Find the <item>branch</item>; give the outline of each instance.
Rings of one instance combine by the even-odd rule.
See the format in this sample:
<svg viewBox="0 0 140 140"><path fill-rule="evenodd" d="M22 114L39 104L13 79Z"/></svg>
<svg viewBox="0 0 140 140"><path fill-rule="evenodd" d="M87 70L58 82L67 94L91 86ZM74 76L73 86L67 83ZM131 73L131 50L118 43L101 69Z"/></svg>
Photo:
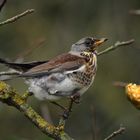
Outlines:
<svg viewBox="0 0 140 140"><path fill-rule="evenodd" d="M0 81L7 81L11 79L12 79L12 77L20 74L20 72L18 72L12 69L7 70L9 71L4 71L0 72Z"/></svg>
<svg viewBox="0 0 140 140"><path fill-rule="evenodd" d="M118 135L122 134L125 130L125 127L121 126L120 127L120 128L112 133L107 137L103 140L109 140L117 136Z"/></svg>
<svg viewBox="0 0 140 140"><path fill-rule="evenodd" d="M130 40L121 42L119 41L117 42L113 45L102 51L98 53L98 56L102 55L109 52L114 50L120 47L132 44L134 41L134 39L132 39Z"/></svg>
<svg viewBox="0 0 140 140"><path fill-rule="evenodd" d="M0 72L0 76L6 76L4 75L8 76L19 75L19 72L13 71L5 71L7 72L4 71L2 72Z"/></svg>
<svg viewBox="0 0 140 140"><path fill-rule="evenodd" d="M131 10L129 13L133 15L138 15L139 17L140 13L140 10L139 9L137 10Z"/></svg>
<svg viewBox="0 0 140 140"><path fill-rule="evenodd" d="M92 140L98 140L99 138L97 126L97 122L96 118L97 120L96 115L95 109L93 105L93 103L90 108L91 116L91 128Z"/></svg>
<svg viewBox="0 0 140 140"><path fill-rule="evenodd" d="M48 136L54 139L59 140L74 140L66 134L63 129L63 127L55 126L49 123L41 117L38 113L33 110L33 108L26 103L27 95L26 98L22 98L25 97L20 95L15 90L5 83L1 81L0 82L0 101L10 106L12 106L19 110L21 112L36 126L44 133Z"/></svg>
<svg viewBox="0 0 140 140"><path fill-rule="evenodd" d="M25 16L34 12L36 10L32 9L29 9L27 10L22 13L8 19L2 22L0 22L0 26L6 25L7 24L12 23Z"/></svg>

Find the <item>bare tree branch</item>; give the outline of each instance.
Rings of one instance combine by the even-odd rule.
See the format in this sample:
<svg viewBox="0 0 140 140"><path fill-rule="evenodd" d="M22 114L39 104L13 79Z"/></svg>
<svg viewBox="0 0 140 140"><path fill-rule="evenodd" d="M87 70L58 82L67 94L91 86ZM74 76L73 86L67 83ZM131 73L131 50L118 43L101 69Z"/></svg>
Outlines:
<svg viewBox="0 0 140 140"><path fill-rule="evenodd" d="M98 53L98 56L102 55L109 52L114 50L120 47L129 45L133 43L134 41L134 39L132 39L130 40L121 42L119 41L117 42L113 45L102 51Z"/></svg>
<svg viewBox="0 0 140 140"><path fill-rule="evenodd" d="M8 19L2 22L0 22L0 26L6 25L7 24L12 23L25 16L34 12L36 10L32 9L29 9L27 10L22 13Z"/></svg>
<svg viewBox="0 0 140 140"><path fill-rule="evenodd" d="M123 87L127 86L128 83L123 82L119 81L115 81L114 83L113 81L113 85L117 87Z"/></svg>
<svg viewBox="0 0 140 140"><path fill-rule="evenodd" d="M9 70L0 72L0 81L7 81L11 79L12 77L20 74L20 72L18 72L12 69L7 69Z"/></svg>
<svg viewBox="0 0 140 140"><path fill-rule="evenodd" d="M129 13L133 15L138 15L139 17L140 13L140 9L136 10L131 10Z"/></svg>
<svg viewBox="0 0 140 140"><path fill-rule="evenodd" d="M50 137L57 140L73 140L72 138L68 136L69 135L65 133L63 127L55 126L51 124L42 118L38 113L33 110L33 108L26 103L27 95L26 98L23 98L23 96L19 95L15 90L5 83L1 81L0 82L0 101L7 104L7 105L12 106L19 110L21 112L36 126L44 133Z"/></svg>
<svg viewBox="0 0 140 140"><path fill-rule="evenodd" d="M124 127L120 125L120 128L112 133L107 137L103 140L110 140L118 135L120 135L125 131L125 127Z"/></svg>
<svg viewBox="0 0 140 140"><path fill-rule="evenodd" d="M5 71L7 72L4 71L2 72L0 72L0 76L6 76L4 75L8 76L15 75L19 75L19 72L13 71Z"/></svg>
<svg viewBox="0 0 140 140"><path fill-rule="evenodd" d="M2 10L7 1L8 0L0 0L0 12Z"/></svg>
<svg viewBox="0 0 140 140"><path fill-rule="evenodd" d="M98 140L99 138L99 134L98 136L99 132L98 134L97 121L95 109L93 105L93 103L90 108L91 116L91 128L92 140Z"/></svg>

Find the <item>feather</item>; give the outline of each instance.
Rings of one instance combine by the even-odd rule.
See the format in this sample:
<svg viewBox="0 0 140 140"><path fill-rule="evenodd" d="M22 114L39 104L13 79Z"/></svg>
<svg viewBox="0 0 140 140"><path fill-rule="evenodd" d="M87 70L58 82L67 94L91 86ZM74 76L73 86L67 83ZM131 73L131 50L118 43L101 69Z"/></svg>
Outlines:
<svg viewBox="0 0 140 140"><path fill-rule="evenodd" d="M9 62L4 59L0 58L0 63L3 64L4 64L10 68L14 69L18 71L25 72L34 67L38 65L40 65L44 63L47 63L49 61L36 61L24 63L21 63Z"/></svg>
<svg viewBox="0 0 140 140"><path fill-rule="evenodd" d="M46 75L49 75L50 73L63 72L67 70L73 70L77 69L82 66L82 65L86 63L86 62L85 58L70 54L71 53L67 53L60 55L56 57L53 59L52 59L47 63L42 64L32 68L28 71L20 75L22 77L34 77Z"/></svg>

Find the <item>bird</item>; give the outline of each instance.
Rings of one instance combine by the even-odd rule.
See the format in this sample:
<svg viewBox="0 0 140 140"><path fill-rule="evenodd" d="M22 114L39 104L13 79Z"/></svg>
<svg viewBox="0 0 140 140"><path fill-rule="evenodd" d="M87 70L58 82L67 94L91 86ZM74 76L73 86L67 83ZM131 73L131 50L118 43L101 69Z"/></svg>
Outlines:
<svg viewBox="0 0 140 140"><path fill-rule="evenodd" d="M47 100L54 101L60 99L64 97L76 97L76 96L80 97L86 92L93 82L96 74L97 68L97 50L98 46L99 46L107 40L106 38L96 39L98 38L90 37L84 37L72 45L70 51L66 53L61 54L47 61L38 61L23 63L16 63L7 61L1 58L0 59L0 63L5 65L15 70L20 73L16 77L25 79L25 83L29 86L28 90L35 95L35 97L41 100Z"/></svg>

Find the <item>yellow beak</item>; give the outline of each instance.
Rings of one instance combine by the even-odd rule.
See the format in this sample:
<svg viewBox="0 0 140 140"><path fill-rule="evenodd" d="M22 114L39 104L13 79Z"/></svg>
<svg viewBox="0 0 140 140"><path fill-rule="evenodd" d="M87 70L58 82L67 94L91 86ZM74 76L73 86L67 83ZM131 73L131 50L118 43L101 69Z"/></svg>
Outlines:
<svg viewBox="0 0 140 140"><path fill-rule="evenodd" d="M97 46L101 45L103 43L109 39L103 38L101 39L96 41L95 44Z"/></svg>

